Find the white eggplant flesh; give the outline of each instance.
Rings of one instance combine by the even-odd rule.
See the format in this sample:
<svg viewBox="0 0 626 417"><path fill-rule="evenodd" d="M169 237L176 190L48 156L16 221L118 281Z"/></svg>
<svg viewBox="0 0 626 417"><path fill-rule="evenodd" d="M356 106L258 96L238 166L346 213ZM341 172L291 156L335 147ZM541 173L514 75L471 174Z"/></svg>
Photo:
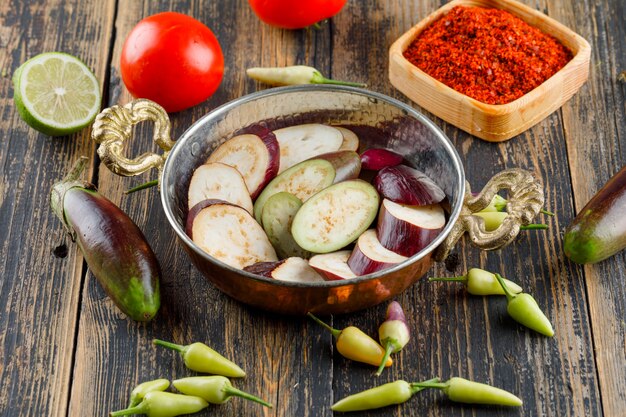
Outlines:
<svg viewBox="0 0 626 417"><path fill-rule="evenodd" d="M316 253L328 253L336 251L348 245L358 238L370 225L374 220L378 211L379 197L373 186L361 180L350 180L335 184L317 193L304 203L294 218L291 231L296 243L304 249Z"/></svg>
<svg viewBox="0 0 626 417"><path fill-rule="evenodd" d="M350 250L345 250L324 254L319 254L314 256L309 259L309 265L329 281L351 279L357 277L348 265L347 262L351 252Z"/></svg>
<svg viewBox="0 0 626 417"><path fill-rule="evenodd" d="M193 207L189 212L187 220L187 233L200 248L213 257L230 266L239 269L258 262L269 262L278 260L276 253L263 229L245 209L221 200L204 200Z"/></svg>
<svg viewBox="0 0 626 417"><path fill-rule="evenodd" d="M333 152L339 150L343 142L343 135L339 130L333 127L321 124L301 124L280 129L273 131L278 141L280 150L280 162L279 173L283 172L289 168L301 162L325 153Z"/></svg>
<svg viewBox="0 0 626 417"><path fill-rule="evenodd" d="M352 131L344 127L333 126L340 131L343 137L343 141L341 146L340 146L339 150L345 150L357 152L360 145L359 137Z"/></svg>
<svg viewBox="0 0 626 417"><path fill-rule="evenodd" d="M258 222L261 224L263 208L267 200L276 193L283 192L287 192L294 195L300 200L304 202L312 196L332 184L336 176L336 172L333 166L329 161L321 159L315 159L302 162L280 174L269 183L261 193L255 202L254 207L254 215Z"/></svg>
<svg viewBox="0 0 626 417"><path fill-rule="evenodd" d="M310 266L307 260L297 257L291 257L289 258L275 262L265 262L254 264L243 269L246 271L259 275L283 281L304 283L319 282L325 282L324 278Z"/></svg>
<svg viewBox="0 0 626 417"><path fill-rule="evenodd" d="M188 192L188 207L191 208L201 201L209 199L216 199L223 200L241 207L245 209L252 214L253 210L252 200L244 180L239 171L234 167L221 163L215 162L199 166L194 172L191 179Z"/></svg>
<svg viewBox="0 0 626 417"><path fill-rule="evenodd" d="M309 258L311 253L299 247L291 234L291 226L296 213L303 204L298 198L291 194L286 192L280 192L270 197L266 202L263 209L262 218L262 224L270 241L281 259L292 257Z"/></svg>

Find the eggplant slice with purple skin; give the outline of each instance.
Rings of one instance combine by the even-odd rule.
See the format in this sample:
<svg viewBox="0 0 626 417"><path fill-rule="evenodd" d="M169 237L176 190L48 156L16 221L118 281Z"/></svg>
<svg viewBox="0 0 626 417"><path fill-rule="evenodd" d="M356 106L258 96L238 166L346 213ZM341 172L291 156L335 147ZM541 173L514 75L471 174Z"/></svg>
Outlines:
<svg viewBox="0 0 626 417"><path fill-rule="evenodd" d="M329 281L351 279L357 276L350 268L347 263L351 253L349 249L325 254L319 254L314 256L309 259L309 265Z"/></svg>
<svg viewBox="0 0 626 417"><path fill-rule="evenodd" d="M54 184L51 193L51 208L64 225L72 238L79 246L89 268L107 294L123 313L138 321L149 321L156 315L160 306L160 292L159 288L160 268L156 257L139 228L122 210L105 197L96 192L94 185L78 180L87 163L87 157L81 157L63 180Z"/></svg>
<svg viewBox="0 0 626 417"><path fill-rule="evenodd" d="M218 162L234 167L240 172L246 184L250 196L254 200L268 183L277 175L280 163L280 151L277 139L271 131L259 125L254 125L245 129L245 133L231 138L218 147L208 158L207 163Z"/></svg>
<svg viewBox="0 0 626 417"><path fill-rule="evenodd" d="M370 229L360 235L350 257L347 262L351 270L358 276L365 275L383 270L399 263L403 262L408 258L391 251L382 246L376 235L376 229Z"/></svg>
<svg viewBox="0 0 626 417"><path fill-rule="evenodd" d="M251 265L244 268L245 271L249 272L269 278L285 281L305 283L312 282L321 282L325 281L323 277L310 266L307 260L297 257L291 257L280 261L270 262L262 262Z"/></svg>

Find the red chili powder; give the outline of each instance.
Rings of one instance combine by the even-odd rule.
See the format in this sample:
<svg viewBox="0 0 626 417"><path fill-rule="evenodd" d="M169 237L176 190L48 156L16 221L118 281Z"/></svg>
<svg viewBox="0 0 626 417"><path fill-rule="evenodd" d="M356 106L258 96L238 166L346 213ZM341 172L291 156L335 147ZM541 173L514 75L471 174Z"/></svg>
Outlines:
<svg viewBox="0 0 626 417"><path fill-rule="evenodd" d="M572 53L556 39L503 10L487 8L456 6L445 15L423 30L414 40L404 53L404 57L416 66L431 76L452 88L479 101L491 104L506 104L520 97L537 87L559 70L572 59Z"/></svg>

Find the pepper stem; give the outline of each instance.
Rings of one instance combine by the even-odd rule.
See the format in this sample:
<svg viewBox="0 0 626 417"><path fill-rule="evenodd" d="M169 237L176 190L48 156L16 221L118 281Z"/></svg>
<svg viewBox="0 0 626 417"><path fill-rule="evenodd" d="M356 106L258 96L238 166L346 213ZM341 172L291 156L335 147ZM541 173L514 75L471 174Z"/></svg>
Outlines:
<svg viewBox="0 0 626 417"><path fill-rule="evenodd" d="M429 282L433 282L437 281L437 282L441 281L450 282L467 282L467 277L465 276L458 276L454 277L432 277L428 279Z"/></svg>
<svg viewBox="0 0 626 417"><path fill-rule="evenodd" d="M342 331L338 329L336 329L332 327L315 316L311 313L310 312L306 314L312 319L330 331L336 339L339 335L340 335Z"/></svg>
<svg viewBox="0 0 626 417"><path fill-rule="evenodd" d="M143 407L143 403L142 403L138 405L137 406L115 411L109 413L109 417L115 417L129 415L138 414L142 414L146 411L144 405Z"/></svg>
<svg viewBox="0 0 626 417"><path fill-rule="evenodd" d="M158 185L159 182L157 178L157 180L152 180L136 186L131 188L125 192L126 195L145 189L151 188L152 187Z"/></svg>
<svg viewBox="0 0 626 417"><path fill-rule="evenodd" d="M224 386L223 391L229 396L235 396L249 400L260 404L269 408L273 408L273 405L255 396L245 392L237 389L231 386Z"/></svg>
<svg viewBox="0 0 626 417"><path fill-rule="evenodd" d="M529 225L524 225L520 226L520 230L543 230L548 229L548 225L546 224L527 224Z"/></svg>
<svg viewBox="0 0 626 417"><path fill-rule="evenodd" d="M176 344L158 339L153 339L153 344L177 351L181 353L185 352L187 347L185 346Z"/></svg>
<svg viewBox="0 0 626 417"><path fill-rule="evenodd" d="M375 374L376 376L380 376L382 373L384 369L386 363L388 359L394 348L393 344L389 339L385 339L385 344L384 342L385 349L385 353L384 355L377 371Z"/></svg>
<svg viewBox="0 0 626 417"><path fill-rule="evenodd" d="M417 383L412 383L410 384L411 388L411 394L414 395L414 394L423 390L430 387L431 386L420 386L423 384L429 384L438 383L440 380L439 376L435 378L432 378L432 379Z"/></svg>
<svg viewBox="0 0 626 417"><path fill-rule="evenodd" d="M411 383L411 387L414 388L419 388L423 389L428 388L443 389L447 388L450 384L446 381L447 382L440 382L439 378L435 378L435 379L428 380L420 382L415 383Z"/></svg>
<svg viewBox="0 0 626 417"><path fill-rule="evenodd" d="M508 288L501 275L497 273L494 274L496 278L500 284L509 302L514 298L516 297Z"/></svg>
<svg viewBox="0 0 626 417"><path fill-rule="evenodd" d="M366 87L367 85L363 83L359 83L329 79L323 76L319 71L315 71L312 78L310 82L313 84L324 84L343 85L355 87Z"/></svg>

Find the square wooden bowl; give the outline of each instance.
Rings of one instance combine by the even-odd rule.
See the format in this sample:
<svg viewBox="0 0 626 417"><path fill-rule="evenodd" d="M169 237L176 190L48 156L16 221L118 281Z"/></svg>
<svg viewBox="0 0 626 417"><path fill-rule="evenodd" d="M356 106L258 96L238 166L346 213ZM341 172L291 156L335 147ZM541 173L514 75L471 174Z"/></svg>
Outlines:
<svg viewBox="0 0 626 417"><path fill-rule="evenodd" d="M588 78L590 54L591 50L589 43L578 34L540 12L513 0L454 0L437 10L401 36L390 48L389 78L392 84L412 100L429 112L471 134L487 141L498 142L507 140L531 127L560 107L575 94ZM449 87L425 73L404 58L403 53L420 32L457 5L503 9L523 20L529 24L554 37L571 50L574 58L560 70L539 86L521 97L507 104L497 105L486 104L469 97Z"/></svg>

